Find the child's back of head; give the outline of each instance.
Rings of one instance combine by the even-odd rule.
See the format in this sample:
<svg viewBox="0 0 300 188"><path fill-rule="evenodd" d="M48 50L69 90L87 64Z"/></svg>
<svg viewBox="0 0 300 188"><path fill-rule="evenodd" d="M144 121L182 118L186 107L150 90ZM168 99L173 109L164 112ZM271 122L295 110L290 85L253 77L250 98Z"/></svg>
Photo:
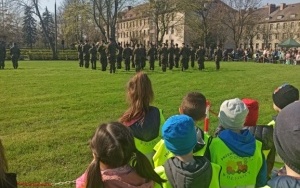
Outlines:
<svg viewBox="0 0 300 188"><path fill-rule="evenodd" d="M190 116L195 122L198 121L202 120L205 116L206 108L206 97L202 94L198 92L191 92L187 94L183 99L179 109L180 113L183 114Z"/></svg>

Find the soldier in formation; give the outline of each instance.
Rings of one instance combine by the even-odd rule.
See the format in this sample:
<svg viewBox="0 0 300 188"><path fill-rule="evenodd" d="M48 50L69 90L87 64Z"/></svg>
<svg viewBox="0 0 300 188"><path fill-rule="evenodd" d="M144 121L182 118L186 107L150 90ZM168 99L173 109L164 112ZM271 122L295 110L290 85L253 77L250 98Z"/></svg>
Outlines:
<svg viewBox="0 0 300 188"><path fill-rule="evenodd" d="M107 60L106 47L105 42L103 39L102 42L100 46L98 47L98 51L100 55L100 56L99 60L100 58L101 69L102 71L106 71L107 65Z"/></svg>
<svg viewBox="0 0 300 188"><path fill-rule="evenodd" d="M92 44L92 48L89 49L89 52L91 56L91 61L92 69L95 70L96 70L96 66L97 54L97 49L94 43Z"/></svg>
<svg viewBox="0 0 300 188"><path fill-rule="evenodd" d="M171 43L171 45L169 49L168 50L168 65L170 70L172 70L174 66L174 62L175 50L173 43Z"/></svg>
<svg viewBox="0 0 300 188"><path fill-rule="evenodd" d="M156 51L155 45L151 44L150 50L149 48L147 55L149 56L149 58L150 70L154 70L154 66L155 58L157 54L157 49Z"/></svg>
<svg viewBox="0 0 300 188"><path fill-rule="evenodd" d="M2 40L0 43L0 69L4 69L5 65L6 51L5 44Z"/></svg>
<svg viewBox="0 0 300 188"><path fill-rule="evenodd" d="M121 66L122 63L123 53L123 48L121 44L122 43L118 43L118 49L117 64L117 69L121 69L122 68L122 64Z"/></svg>
<svg viewBox="0 0 300 188"><path fill-rule="evenodd" d="M188 69L189 50L188 49L185 45L185 43L182 44L183 46L180 51L181 59L182 57L181 62L181 70L183 71Z"/></svg>
<svg viewBox="0 0 300 188"><path fill-rule="evenodd" d="M205 68L204 64L205 58L205 53L206 53L204 48L201 46L198 47L200 48L196 51L196 55L198 63L198 68L199 70L203 70Z"/></svg>
<svg viewBox="0 0 300 188"><path fill-rule="evenodd" d="M13 47L10 49L10 53L14 69L17 69L18 67L18 61L20 57L20 50L18 46L17 47L17 43L13 43Z"/></svg>
<svg viewBox="0 0 300 188"><path fill-rule="evenodd" d="M165 72L166 72L166 70L168 62L168 51L167 44L162 45L165 47L161 48L161 63L162 71Z"/></svg>
<svg viewBox="0 0 300 188"><path fill-rule="evenodd" d="M130 49L129 44L126 44L126 47L123 52L123 57L125 61L125 70L128 71L130 70L130 60L132 56L132 52L133 54L131 47Z"/></svg>
<svg viewBox="0 0 300 188"><path fill-rule="evenodd" d="M220 62L222 59L222 51L219 45L217 48L217 49L214 54L215 56L216 70L219 70L220 68Z"/></svg>
<svg viewBox="0 0 300 188"><path fill-rule="evenodd" d="M193 43L190 50L191 67L194 68L195 60L195 58L196 54L195 56L196 52L196 48L195 50Z"/></svg>
<svg viewBox="0 0 300 188"><path fill-rule="evenodd" d="M142 54L141 49L138 43L137 46L134 50L133 55L134 53L134 59L136 72L137 72L141 71L142 67Z"/></svg>
<svg viewBox="0 0 300 188"><path fill-rule="evenodd" d="M90 50L91 47L88 41L89 40L86 40L84 46L83 44L82 52L83 50L84 64L85 68L89 68L90 54L89 50Z"/></svg>
<svg viewBox="0 0 300 188"><path fill-rule="evenodd" d="M108 44L107 51L108 58L110 66L110 73L115 73L116 69L116 65L115 67L117 56L117 51L118 47L114 40L111 37L110 39L110 43Z"/></svg>
<svg viewBox="0 0 300 188"><path fill-rule="evenodd" d="M83 54L83 42L84 41L80 40L77 47L78 56L79 62L79 66L82 67L83 67L84 63Z"/></svg>
<svg viewBox="0 0 300 188"><path fill-rule="evenodd" d="M175 45L175 53L174 51L175 55L175 68L179 68L179 64L180 54L180 50L177 43Z"/></svg>

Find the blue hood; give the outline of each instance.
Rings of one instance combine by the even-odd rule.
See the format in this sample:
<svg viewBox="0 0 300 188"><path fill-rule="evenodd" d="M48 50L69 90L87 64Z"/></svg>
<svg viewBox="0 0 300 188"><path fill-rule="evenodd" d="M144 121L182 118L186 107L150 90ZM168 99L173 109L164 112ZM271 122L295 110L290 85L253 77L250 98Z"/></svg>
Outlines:
<svg viewBox="0 0 300 188"><path fill-rule="evenodd" d="M296 179L296 178L288 176L277 176L272 178L270 178L272 179L268 181L268 185L273 188L299 188L300 186L300 179Z"/></svg>
<svg viewBox="0 0 300 188"><path fill-rule="evenodd" d="M228 129L224 130L219 133L219 137L226 145L231 150L237 155L241 157L249 157L254 155L256 145L254 136L250 133L248 129L243 130L239 133L234 132Z"/></svg>

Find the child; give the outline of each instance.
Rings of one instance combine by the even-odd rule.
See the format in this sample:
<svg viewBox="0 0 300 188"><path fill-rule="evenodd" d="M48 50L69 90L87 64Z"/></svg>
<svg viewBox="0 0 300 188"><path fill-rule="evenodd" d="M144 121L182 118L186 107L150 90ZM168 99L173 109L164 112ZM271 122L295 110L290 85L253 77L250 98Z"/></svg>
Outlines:
<svg viewBox="0 0 300 188"><path fill-rule="evenodd" d="M220 179L221 187L241 187L245 186L250 187L260 187L265 185L267 180L267 174L265 161L261 150L262 145L260 141L255 140L254 136L250 133L248 129L243 129L248 110L246 105L239 99L235 98L223 102L220 108L219 117L219 121L224 130L220 132L217 137L213 139L209 147L211 162L218 164L222 167Z"/></svg>
<svg viewBox="0 0 300 188"><path fill-rule="evenodd" d="M277 153L283 160L285 164L286 171L286 175L279 175L277 174L268 181L268 185L273 188L282 188L291 187L296 188L300 187L300 162L299 158L300 154L299 140L300 134L300 101L291 104L285 107L279 114L276 120L276 124L274 132L274 141Z"/></svg>
<svg viewBox="0 0 300 188"><path fill-rule="evenodd" d="M134 143L134 138L129 129L120 123L114 122L115 123L103 124L98 127L90 142L90 146L93 153L93 160L84 174L76 180L76 188L106 188L125 187L132 188L136 187L143 188L152 188L155 182L162 185L163 180L156 174L147 158L137 149ZM132 161L132 166L128 165Z"/></svg>
<svg viewBox="0 0 300 188"><path fill-rule="evenodd" d="M183 187L194 188L198 187L207 188L219 188L219 182L220 166L212 163L204 156L193 156L193 150L197 143L197 139L196 132L194 124L194 120L190 117L186 115L176 115L170 117L164 124L162 128L162 133L165 145L175 156L170 158L161 166L154 169L159 174L161 178L169 180L163 184L163 188L185 188ZM156 185L157 188L160 186Z"/></svg>
<svg viewBox="0 0 300 188"><path fill-rule="evenodd" d="M154 98L154 93L152 89L152 85L148 75L142 72L138 72L134 77L130 79L127 85L127 97L130 105L123 115L119 121L126 126L132 131L135 138L135 142L137 147L141 152L147 156L151 161L154 153L153 148L157 142L161 139L161 134L160 130L165 120L161 110L155 107L150 105Z"/></svg>
<svg viewBox="0 0 300 188"><path fill-rule="evenodd" d="M206 106L206 99L204 95L198 92L190 92L184 97L180 106L179 109L180 114L184 114L189 116L194 120L195 124L195 126L197 121L201 121L205 116ZM168 150L167 149L164 143L164 142L163 138L154 146L155 153L153 157L154 167L156 167L164 164L166 160L174 156L174 154ZM203 156L206 150L206 144L209 140L209 136L208 135L203 133L203 132L199 127L195 128L197 133L197 143L194 149L194 155L199 156Z"/></svg>
<svg viewBox="0 0 300 188"><path fill-rule="evenodd" d="M17 186L16 174L12 173L7 173L8 167L7 162L4 151L4 148L2 144L1 139L0 140L0 187L3 188L16 188Z"/></svg>

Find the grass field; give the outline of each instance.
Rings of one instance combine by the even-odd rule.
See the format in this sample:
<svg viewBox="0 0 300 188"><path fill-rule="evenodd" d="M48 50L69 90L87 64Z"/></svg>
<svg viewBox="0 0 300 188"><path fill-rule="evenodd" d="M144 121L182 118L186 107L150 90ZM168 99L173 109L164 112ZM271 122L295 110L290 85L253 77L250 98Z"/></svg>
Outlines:
<svg viewBox="0 0 300 188"><path fill-rule="evenodd" d="M99 65L97 70L79 68L78 63L74 61L51 61L43 62L21 61L17 70L12 69L11 63L6 61L6 69L0 71L0 137L3 141L9 163L10 171L18 173L18 182L57 182L74 180L84 172L92 157L88 145L88 141L95 129L100 123L117 120L127 107L125 99L125 86L129 78L134 75L134 71L127 72L119 69L116 74L101 71ZM188 91L200 91L212 102L212 110L217 112L220 105L224 100L237 97L242 98L252 98L258 100L260 104L260 115L258 123L263 124L268 123L274 113L272 106L272 93L277 86L287 82L300 89L300 66L235 62L221 62L221 70L216 72L214 62L206 62L206 71L200 72L194 68L182 73L179 69L163 73L157 65L154 72L148 71L148 63L146 70L152 82L155 94L154 105L164 110L165 118L177 113L182 98ZM217 125L217 117L211 115L211 132ZM73 186L59 186L61 187L74 187Z"/></svg>

